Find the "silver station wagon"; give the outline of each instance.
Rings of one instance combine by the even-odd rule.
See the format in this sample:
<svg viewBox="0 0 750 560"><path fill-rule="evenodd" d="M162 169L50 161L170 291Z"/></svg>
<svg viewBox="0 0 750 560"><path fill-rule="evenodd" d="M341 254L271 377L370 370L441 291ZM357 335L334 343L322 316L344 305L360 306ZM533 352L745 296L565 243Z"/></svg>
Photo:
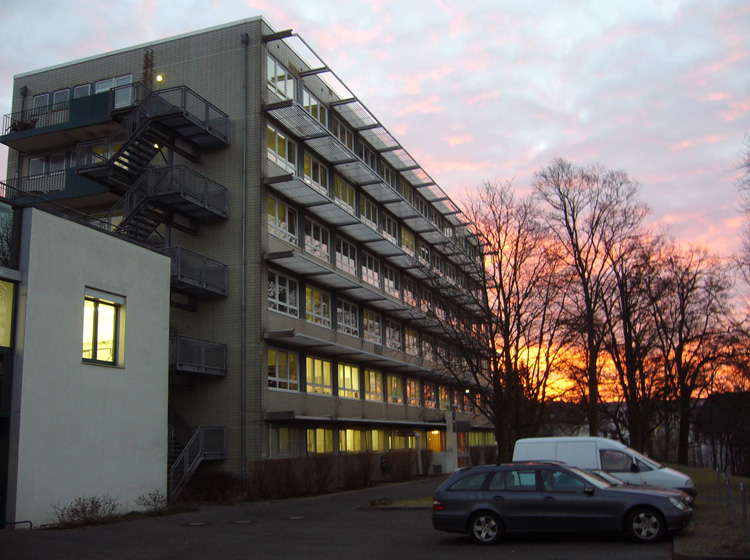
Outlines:
<svg viewBox="0 0 750 560"><path fill-rule="evenodd" d="M670 532L677 532L689 524L693 509L669 492L626 485L615 486L580 469L553 462L518 462L501 465L465 468L453 473L434 494L432 521L436 530L470 534L474 541L481 544L495 544L507 534L533 533L596 534L629 534L635 541L645 543L656 542Z"/></svg>

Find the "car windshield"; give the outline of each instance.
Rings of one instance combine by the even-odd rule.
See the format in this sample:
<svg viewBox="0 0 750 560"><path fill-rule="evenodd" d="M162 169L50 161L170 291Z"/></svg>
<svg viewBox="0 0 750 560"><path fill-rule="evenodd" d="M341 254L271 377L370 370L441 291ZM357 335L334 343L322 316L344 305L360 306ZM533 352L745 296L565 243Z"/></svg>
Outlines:
<svg viewBox="0 0 750 560"><path fill-rule="evenodd" d="M601 489L605 488L609 488L613 485L601 478L593 474L583 470L576 467L569 467L570 471L571 471L578 475L589 483L596 487Z"/></svg>
<svg viewBox="0 0 750 560"><path fill-rule="evenodd" d="M587 471L592 475L600 478L608 482L613 486L617 486L625 484L624 482L611 474L604 471L598 470Z"/></svg>

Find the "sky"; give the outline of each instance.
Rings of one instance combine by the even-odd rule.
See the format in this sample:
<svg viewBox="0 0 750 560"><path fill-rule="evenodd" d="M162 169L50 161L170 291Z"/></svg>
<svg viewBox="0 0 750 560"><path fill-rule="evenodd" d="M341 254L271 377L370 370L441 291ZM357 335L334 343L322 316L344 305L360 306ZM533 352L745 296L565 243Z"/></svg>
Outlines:
<svg viewBox="0 0 750 560"><path fill-rule="evenodd" d="M121 0L109 3L103 0L0 0L0 115L10 114L14 75L118 49L261 15L277 30L292 29L303 38L448 195L460 202L483 182L512 180L519 195L530 192L534 173L559 156L578 166L598 165L624 171L641 184L641 199L651 207L650 223L667 226L680 243L705 245L723 254L740 248L740 233L747 220L739 211L736 168L746 133L750 133L750 3L746 0L351 0ZM0 181L6 176L7 149L0 145Z"/></svg>

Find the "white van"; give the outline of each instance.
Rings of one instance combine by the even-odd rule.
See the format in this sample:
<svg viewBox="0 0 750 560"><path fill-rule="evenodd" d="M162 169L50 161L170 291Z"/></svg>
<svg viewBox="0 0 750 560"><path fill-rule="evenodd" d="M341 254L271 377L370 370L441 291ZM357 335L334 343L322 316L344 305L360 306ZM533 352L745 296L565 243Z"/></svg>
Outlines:
<svg viewBox="0 0 750 560"><path fill-rule="evenodd" d="M562 462L585 469L599 469L610 473L624 482L682 490L694 497L698 494L690 477L670 468L661 465L619 442L601 437L543 437L521 439L516 442L513 457L513 461L540 460L548 460Z"/></svg>

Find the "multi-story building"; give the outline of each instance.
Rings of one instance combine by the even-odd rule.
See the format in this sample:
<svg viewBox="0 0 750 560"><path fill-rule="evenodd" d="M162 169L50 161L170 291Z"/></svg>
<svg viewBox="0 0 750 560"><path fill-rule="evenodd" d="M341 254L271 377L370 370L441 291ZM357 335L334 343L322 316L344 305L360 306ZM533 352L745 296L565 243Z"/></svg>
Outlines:
<svg viewBox="0 0 750 560"><path fill-rule="evenodd" d="M169 484L176 490L196 459L220 459L219 468L244 474L251 461L262 458L336 452L385 451L419 445L434 451L435 464L448 471L465 462L469 445L492 443L489 429L474 412L472 398L442 373L435 353L445 346L435 325L435 305L430 292L435 278L462 291L472 284L465 266L480 256L467 234L458 208L380 122L296 33L275 30L258 17L15 76L12 114L5 115L0 141L9 147L8 192L21 199L33 195L99 220L115 233L168 254L172 258L169 365L169 423L171 440L187 446Z"/></svg>

